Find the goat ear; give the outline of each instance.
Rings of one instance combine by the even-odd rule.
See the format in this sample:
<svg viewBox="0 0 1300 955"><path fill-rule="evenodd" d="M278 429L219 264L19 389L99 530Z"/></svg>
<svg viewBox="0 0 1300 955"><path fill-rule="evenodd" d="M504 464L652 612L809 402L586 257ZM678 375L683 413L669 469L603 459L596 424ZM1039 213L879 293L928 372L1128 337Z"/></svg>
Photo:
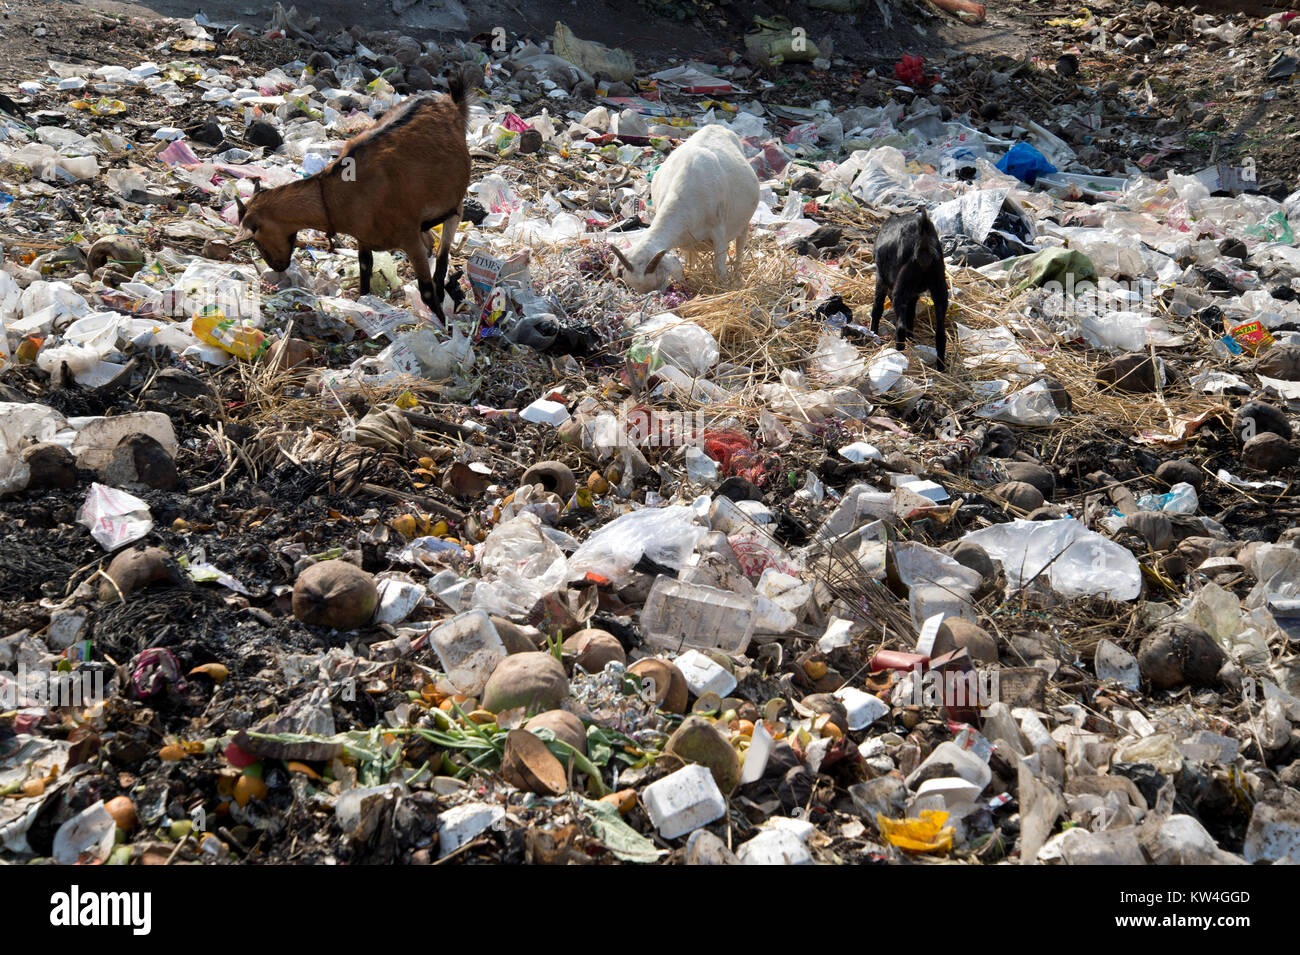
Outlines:
<svg viewBox="0 0 1300 955"><path fill-rule="evenodd" d="M253 232L246 228L240 228L240 229L233 239L231 243L238 243L246 241L253 237Z"/></svg>
<svg viewBox="0 0 1300 955"><path fill-rule="evenodd" d="M624 267L630 271L633 271L633 267L628 259L618 247L612 244L609 245L610 250L618 260L622 263Z"/></svg>
<svg viewBox="0 0 1300 955"><path fill-rule="evenodd" d="M657 253L649 262L646 267L646 272L647 274L655 272L664 256L668 250L664 249Z"/></svg>

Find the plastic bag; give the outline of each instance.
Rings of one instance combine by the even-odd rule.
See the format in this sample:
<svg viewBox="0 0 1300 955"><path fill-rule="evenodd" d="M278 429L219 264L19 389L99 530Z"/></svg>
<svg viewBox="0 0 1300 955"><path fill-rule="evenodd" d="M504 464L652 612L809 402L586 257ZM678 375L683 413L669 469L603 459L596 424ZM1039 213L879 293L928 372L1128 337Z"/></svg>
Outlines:
<svg viewBox="0 0 1300 955"><path fill-rule="evenodd" d="M1139 509L1149 511L1161 511L1178 514L1194 514L1199 506L1198 496L1193 485L1181 482L1172 486L1169 492L1162 494L1145 494L1136 501Z"/></svg>
<svg viewBox="0 0 1300 955"><path fill-rule="evenodd" d="M1100 595L1117 600L1132 600L1140 594L1142 578L1138 561L1131 552L1072 518L1047 521L1016 520L968 533L961 539L981 546L991 558L1001 561L1011 590L1019 590L1043 575L1053 590L1067 598Z"/></svg>
<svg viewBox="0 0 1300 955"><path fill-rule="evenodd" d="M805 36L796 33L791 21L783 17L766 18L755 16L755 26L744 38L745 46L750 53L769 59L776 58L791 62L811 62L821 55L817 46Z"/></svg>
<svg viewBox="0 0 1300 955"><path fill-rule="evenodd" d="M664 566L677 570L686 565L698 542L709 529L695 522L696 512L692 507L677 505L663 508L647 508L622 515L592 534L570 558L568 579L577 580L590 573L606 578L617 587L630 582L632 569L644 556Z"/></svg>
<svg viewBox="0 0 1300 955"><path fill-rule="evenodd" d="M1014 176L1032 186L1040 174L1052 174L1058 171L1037 148L1027 143L1021 142L1012 147L995 165L998 170Z"/></svg>
<svg viewBox="0 0 1300 955"><path fill-rule="evenodd" d="M93 483L77 517L78 522L89 528L92 536L106 551L112 551L145 537L152 529L153 523L147 503L136 497L121 490Z"/></svg>
<svg viewBox="0 0 1300 955"><path fill-rule="evenodd" d="M665 362L693 377L703 376L717 363L720 353L718 343L707 330L672 313L662 313L653 317L635 329L636 338L629 350L629 356L635 360L649 360L650 370L656 370Z"/></svg>
<svg viewBox="0 0 1300 955"><path fill-rule="evenodd" d="M1163 346L1180 343L1181 337L1170 332L1164 320L1159 316L1130 311L1122 311L1082 317L1080 324L1087 344L1095 348L1119 349L1126 352L1143 351L1151 344Z"/></svg>
<svg viewBox="0 0 1300 955"><path fill-rule="evenodd" d="M61 414L48 406L32 403L0 402L0 495L25 489L30 477L30 470L27 464L21 460L21 453L26 444L50 441L58 431L66 426L66 421Z"/></svg>
<svg viewBox="0 0 1300 955"><path fill-rule="evenodd" d="M636 64L631 54L619 48L612 49L597 42L578 39L566 25L557 21L554 31L553 44L554 53L590 74L603 73L615 81L629 82L635 79Z"/></svg>
<svg viewBox="0 0 1300 955"><path fill-rule="evenodd" d="M976 416L1027 426L1049 426L1059 418L1060 414L1047 384L1042 381L1037 381L1012 394L995 400L975 411Z"/></svg>
<svg viewBox="0 0 1300 955"><path fill-rule="evenodd" d="M525 512L493 529L483 544L480 565L484 575L493 575L494 579L481 581L476 588L472 600L472 608L508 616L521 616L527 613L543 598L561 589L566 581L567 564L563 551L544 534L540 520L531 512Z"/></svg>
<svg viewBox="0 0 1300 955"><path fill-rule="evenodd" d="M867 367L856 346L833 334L824 333L819 337L817 347L812 357L812 366L827 379L833 382L846 382L859 378Z"/></svg>

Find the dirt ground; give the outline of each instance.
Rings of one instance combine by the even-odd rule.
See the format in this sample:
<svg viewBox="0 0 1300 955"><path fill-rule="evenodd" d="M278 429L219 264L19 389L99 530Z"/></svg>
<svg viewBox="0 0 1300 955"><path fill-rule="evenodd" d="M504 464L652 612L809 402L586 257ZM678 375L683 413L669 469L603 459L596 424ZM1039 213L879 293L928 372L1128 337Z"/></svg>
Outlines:
<svg viewBox="0 0 1300 955"><path fill-rule="evenodd" d="M1187 45L1192 14L1151 3L1147 7L1104 0L1087 5L1099 19L1123 13L1133 24L1130 35L1146 32L1155 38L1156 50L1097 54L1089 29L1048 24L1050 20L1080 16L1066 5L989 4L987 21L971 26L923 4L868 4L859 14L833 14L798 3L607 0L595 2L487 0L469 7L452 0L394 0L403 12L395 17L392 4L324 0L309 7L326 29L400 30L420 40L475 36L504 26L510 39L549 36L557 20L565 22L580 36L629 49L649 63L692 58L715 60L744 48L744 34L756 16L784 15L845 64L892 79L892 65L904 54L920 55L950 72L949 90L944 101L954 112L1027 105L1041 114L1073 102L1080 117L1094 113L1125 128L1121 141L1095 143L1111 160L1115 173L1138 161L1149 175L1168 167L1186 173L1213 163L1253 163L1263 179L1294 176L1294 150L1300 137L1295 111L1296 86L1264 81L1264 61L1226 61L1216 43ZM107 64L145 56L149 42L129 25L131 18L192 17L199 11L191 0L52 2L39 4L5 3L0 24L0 89L44 73L50 60ZM277 4L247 0L220 0L202 4L202 11L214 22L264 28ZM813 78L816 92L838 105L872 101L850 71L836 70ZM1016 71L1013 87L996 92L981 87L979 69ZM1079 73L1067 79L1056 75L1053 65L1062 53L1078 56ZM1275 8L1246 4L1256 16ZM780 87L799 78L775 76ZM699 15L676 19L682 9Z"/></svg>
<svg viewBox="0 0 1300 955"><path fill-rule="evenodd" d="M434 519L452 506L453 484L435 482L435 468L449 478L451 453L393 455L334 448L300 465L276 441L252 439L272 418L252 380L237 367L158 382L164 371L182 371L158 353L140 354L131 373L101 388L79 388L22 365L5 372L0 402L43 402L68 417L109 414L127 405L175 420L180 442L176 489L141 491L155 525L153 543L177 555L201 541L202 556L247 588L236 596L187 582L155 588L148 598L95 604L94 644L106 668L165 649L187 677L153 705L116 698L105 707L103 764L116 770L75 778L27 835L34 853L50 855L57 824L102 798L133 794L142 821L179 820L199 806L225 805L235 815L224 837L240 858L272 862L388 862L400 858L431 859L429 833L409 832L389 819L374 836L340 835L333 816L311 800L303 774L288 762L326 763L312 744L278 739L259 752L288 765L266 777L271 795L231 810L229 750L187 750L184 759L161 755L180 741L219 739L303 702L302 686L285 685L282 658L340 648L347 642L338 630L307 625L291 613L290 591L304 564L332 553L374 575L390 567L409 512L418 504L427 541L451 531ZM1295 82L1267 83L1262 76L1277 44L1253 36L1244 57L1229 60L1222 47L1196 39L1192 14L1126 0L1096 0L1098 18L1122 17L1126 36L1151 38L1151 46L1101 53L1073 5L1011 1L989 6L989 20L972 26L910 3L869 4L860 15L811 11L805 4L672 0L485 0L471 8L453 0L309 4L327 36L393 29L446 43L504 26L510 36L549 36L557 19L583 37L635 51L642 65L696 57L726 63L755 16L785 15L829 52L833 68L752 64L754 98L771 107L829 100L836 109L895 101L980 122L1040 120L1103 170L1123 173L1135 166L1161 179L1164 172L1252 159L1272 190L1294 190L1297 90ZM130 90L128 111L112 116L65 111L52 90L22 98L17 85L50 72L50 61L132 66L177 57L141 19L195 16L198 1L0 3L0 93L18 99L40 125L117 132L129 145L110 159L115 169L156 145L154 133L163 123L193 130L212 118L199 97L166 109L152 92ZM516 409L548 395L561 383L621 390L623 345L572 356L493 357L502 341L479 345L491 368L470 398L433 389L410 398L446 418L417 413L421 422L452 427L471 401L494 424L476 447L513 488L533 460L581 460L588 491L618 481L593 471L557 434L518 421ZM97 575L104 550L76 522L87 489L33 490L5 502L0 520L0 635L51 625L51 608ZM1122 487L1157 488L1148 481L1166 453L1133 446L1128 426L1096 418L1074 435L1063 457L1058 433L1025 430L1019 439L1002 426L968 439L1051 481L1051 495L1099 514L1120 505ZM33 186L0 227L6 255L30 263L96 218L128 216L151 258L170 248L196 256L208 244L199 235L166 231L211 197L189 190L142 208L100 182ZM1054 669L1053 690L1095 701L1098 683L1086 671L1101 639L1136 648L1143 626L1110 603L1083 601L1048 632L1046 605L1007 603L988 615L1022 662L1055 659L1058 641L1069 661ZM333 707L339 733L378 733L387 718L435 684L376 627L356 644L364 692ZM859 649L758 652L739 674L751 730L761 714L755 703L782 694L822 696L860 669ZM964 522L1001 520L1005 507L954 474L967 467L943 435L947 398L927 397L899 416L913 435L886 417L870 418L888 441L935 433L916 464L892 453L910 471L940 474L963 499L952 513ZM239 38L218 37L194 62L247 75L308 56L293 40L261 38L276 5L252 0L204 2L203 13L214 23L244 23ZM779 770L738 801L753 828L783 807L845 805L858 751L843 743L828 749L817 794L809 773L775 760ZM799 253L830 260L843 257L848 316L867 303L867 250L881 219L874 208L841 214L813 203L809 216L836 235L826 246ZM1236 534L1235 547L1285 540L1300 511L1226 486L1206 488L1200 509ZM1224 850L1241 853L1251 815L1236 797L1236 776L1179 775L1178 811L1198 815ZM501 167L548 190L614 182L594 159L542 167L533 155L475 152L475 181ZM515 826L489 848L498 861L583 859L605 850L566 828ZM807 544L829 505L815 509L794 490L804 478L790 454L765 493L781 502L774 537L790 549ZM323 398L291 381L275 396L278 435L338 424L369 409L360 397L322 413ZM595 321L579 310L582 284L611 276L606 251L572 253L572 263L538 259L539 281L549 275L569 318ZM848 435L833 424L798 447L826 484L849 486L865 472L836 451ZM1208 416L1195 436L1195 451L1208 475L1237 466L1239 446L1223 415ZM292 311L293 329L321 345L311 360L336 368L354 354L373 354L375 341L340 341L312 325L311 309ZM1146 561L1148 590L1165 598L1179 594L1171 582L1209 561L1209 550ZM582 593L599 602L589 624L626 643L620 622L635 590L596 592L595 584ZM966 856L976 861L997 861L1020 834L1005 803L997 828L981 813L982 844ZM918 91L899 86L893 66L904 53L924 56L943 85ZM860 823L836 829L836 852L847 861L881 861ZM579 538L603 524L613 512L568 505L556 528ZM765 345L784 365L811 351L811 322ZM910 524L911 543L938 545L958 529L937 511ZM1217 730L1252 718L1247 704L1228 692L1213 700ZM948 724L905 713L926 751L952 730ZM429 737L403 736L400 756L412 769L430 761ZM486 529L474 512L449 511L457 534L482 542ZM1266 755L1256 738L1260 767L1300 748L1300 730ZM1012 765L995 761L995 794L1020 785ZM733 339L719 341L733 366L759 363ZM540 632L570 611L559 604L537 603ZM536 91L518 95L526 119L550 103ZM973 284L960 288L965 322L981 304ZM248 128L230 122L223 146L248 145ZM1186 371L1201 358L1191 351L1161 353ZM1105 132L1092 135L1069 121L1098 115ZM1111 685L1105 708L1138 704ZM648 471L643 491L665 488L665 470ZM753 283L791 286L793 279L778 271ZM575 94L563 107L580 113L596 104ZM1244 595L1241 566L1220 572ZM1070 382L1086 398L1094 392L1091 375ZM75 758L85 762L92 743L73 738ZM229 671L220 680L198 670L213 664ZM621 774L622 785L637 786L649 777ZM136 848L156 862L159 844ZM1020 479L1017 493L1044 494ZM689 8L700 13L680 20L672 12ZM621 318L619 301L600 310ZM431 606L412 619L432 623Z"/></svg>

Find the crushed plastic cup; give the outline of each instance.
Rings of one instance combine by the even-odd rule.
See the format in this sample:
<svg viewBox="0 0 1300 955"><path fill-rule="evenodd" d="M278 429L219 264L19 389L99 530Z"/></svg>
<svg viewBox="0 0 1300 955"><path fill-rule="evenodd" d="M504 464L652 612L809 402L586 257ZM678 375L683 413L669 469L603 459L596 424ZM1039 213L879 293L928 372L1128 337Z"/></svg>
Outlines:
<svg viewBox="0 0 1300 955"><path fill-rule="evenodd" d="M57 863L64 865L74 865L91 861L101 863L108 859L115 842L116 822L101 799L64 822L55 833L52 848L52 856Z"/></svg>
<svg viewBox="0 0 1300 955"><path fill-rule="evenodd" d="M1136 691L1140 686L1140 672L1137 658L1131 653L1109 640L1103 639L1098 644L1095 652L1094 665L1097 676L1102 681L1112 680Z"/></svg>
<svg viewBox="0 0 1300 955"><path fill-rule="evenodd" d="M497 664L507 656L507 650L488 614L481 610L471 610L442 623L431 632L430 641L449 681L459 692L472 696L480 695Z"/></svg>
<svg viewBox="0 0 1300 955"><path fill-rule="evenodd" d="M711 485L717 483L719 474L717 463L707 456L703 450L694 446L686 448L685 457L686 469L689 480L693 483L699 485Z"/></svg>
<svg viewBox="0 0 1300 955"><path fill-rule="evenodd" d="M92 536L105 550L111 552L145 537L153 529L153 523L147 503L124 491L96 483L92 483L86 499L77 515L78 522L89 528Z"/></svg>
<svg viewBox="0 0 1300 955"><path fill-rule="evenodd" d="M1159 511L1178 514L1194 514L1199 506L1199 499L1194 487L1189 484L1180 482L1174 485L1168 493L1144 495L1137 500L1138 508L1145 511Z"/></svg>
<svg viewBox="0 0 1300 955"><path fill-rule="evenodd" d="M877 813L876 823L879 830L889 844L907 852L941 854L950 851L953 843L954 829L945 825L949 815L947 811L922 810L918 818L892 819Z"/></svg>

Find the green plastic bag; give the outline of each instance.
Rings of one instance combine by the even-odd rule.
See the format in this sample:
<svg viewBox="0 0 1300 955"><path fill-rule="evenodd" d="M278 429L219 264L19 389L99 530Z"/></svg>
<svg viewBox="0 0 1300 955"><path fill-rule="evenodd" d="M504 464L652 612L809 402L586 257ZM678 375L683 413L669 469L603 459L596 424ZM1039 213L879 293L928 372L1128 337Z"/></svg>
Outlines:
<svg viewBox="0 0 1300 955"><path fill-rule="evenodd" d="M1076 250L1057 247L1044 250L1016 264L1015 271L1028 270L1028 277L1023 279L1013 290L1016 295L1030 286L1040 287L1050 282L1060 283L1063 287L1077 289L1085 282L1096 283L1098 276L1093 262L1086 255Z"/></svg>
<svg viewBox="0 0 1300 955"><path fill-rule="evenodd" d="M745 45L751 54L773 60L795 62L813 62L821 53L802 27L796 27L785 17L766 18L755 16L755 27L745 37Z"/></svg>

